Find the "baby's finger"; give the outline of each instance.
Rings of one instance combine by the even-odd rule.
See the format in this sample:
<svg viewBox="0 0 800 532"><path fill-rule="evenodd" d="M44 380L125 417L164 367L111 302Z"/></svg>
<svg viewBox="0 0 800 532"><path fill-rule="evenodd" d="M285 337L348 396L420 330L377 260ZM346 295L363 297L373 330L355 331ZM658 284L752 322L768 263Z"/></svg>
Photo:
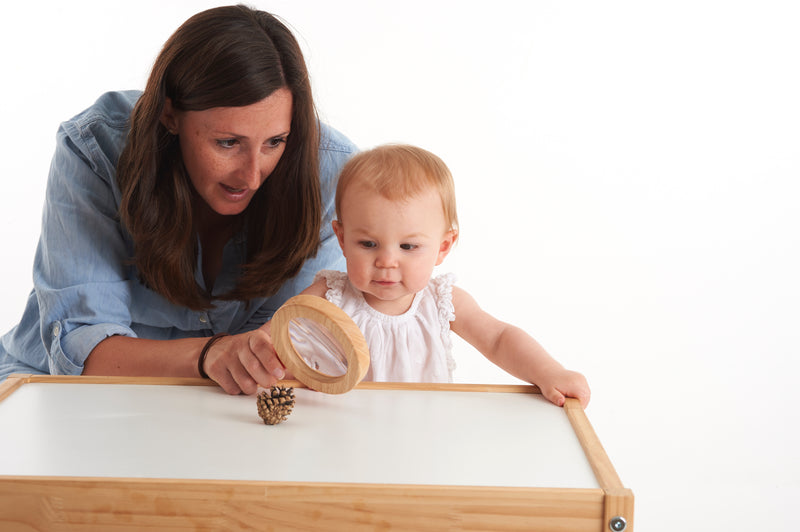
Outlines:
<svg viewBox="0 0 800 532"><path fill-rule="evenodd" d="M591 392L588 384L583 376L578 374L575 382L568 383L560 390L564 395L578 399L584 409L588 406L590 400Z"/></svg>
<svg viewBox="0 0 800 532"><path fill-rule="evenodd" d="M578 399L584 409L587 407L591 396L590 388L586 379L582 374L575 372L568 372L566 377L558 382L554 383L554 385L560 393L567 397Z"/></svg>
<svg viewBox="0 0 800 532"><path fill-rule="evenodd" d="M591 394L587 387L586 389L582 389L573 394L569 394L569 396L578 399L584 409L588 406L590 400Z"/></svg>
<svg viewBox="0 0 800 532"><path fill-rule="evenodd" d="M564 406L565 400L565 396L558 390L554 388L542 388L542 393L550 402L560 407Z"/></svg>

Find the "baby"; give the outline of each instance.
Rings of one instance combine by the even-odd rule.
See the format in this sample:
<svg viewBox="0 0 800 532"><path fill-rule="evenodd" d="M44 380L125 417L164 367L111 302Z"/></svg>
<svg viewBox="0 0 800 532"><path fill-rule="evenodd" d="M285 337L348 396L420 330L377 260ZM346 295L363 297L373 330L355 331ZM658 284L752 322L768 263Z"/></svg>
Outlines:
<svg viewBox="0 0 800 532"><path fill-rule="evenodd" d="M403 382L450 382L455 365L452 358L450 331L455 332L494 363L515 377L538 385L544 396L554 404L562 406L566 397L575 397L586 407L591 394L586 379L579 373L567 370L547 353L538 342L522 330L495 318L480 308L469 294L454 284L452 273L432 277L434 267L442 263L456 242L458 232L453 177L441 158L425 150L408 145L385 145L357 154L343 167L336 194L337 220L333 221L333 228L346 259L347 273L326 270L318 273L313 284L303 292L326 298L343 309L361 329L368 343L371 362L365 380Z"/></svg>

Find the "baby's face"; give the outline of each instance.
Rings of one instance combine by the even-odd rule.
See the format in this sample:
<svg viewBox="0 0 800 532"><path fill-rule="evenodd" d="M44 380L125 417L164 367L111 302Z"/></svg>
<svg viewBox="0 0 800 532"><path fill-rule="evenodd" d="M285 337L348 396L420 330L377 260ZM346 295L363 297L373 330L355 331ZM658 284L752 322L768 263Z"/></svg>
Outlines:
<svg viewBox="0 0 800 532"><path fill-rule="evenodd" d="M351 283L364 294L365 299L370 306L386 314L396 315L404 313L409 307L416 293L426 286L435 266L440 264L449 251L455 239L455 233L447 226L439 194L432 188L418 196L400 201L390 200L365 187L354 184L345 193L341 202L341 219L334 222L334 228L346 259L348 273Z"/></svg>

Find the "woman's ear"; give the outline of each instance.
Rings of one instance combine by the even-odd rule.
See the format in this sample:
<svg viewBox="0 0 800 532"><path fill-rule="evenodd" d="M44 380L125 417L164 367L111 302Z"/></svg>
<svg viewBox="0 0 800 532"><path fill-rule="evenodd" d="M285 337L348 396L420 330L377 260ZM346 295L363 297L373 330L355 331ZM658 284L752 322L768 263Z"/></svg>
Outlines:
<svg viewBox="0 0 800 532"><path fill-rule="evenodd" d="M458 233L457 229L450 229L445 235L440 245L440 249L438 255L436 263L437 266L440 265L453 247L458 237Z"/></svg>
<svg viewBox="0 0 800 532"><path fill-rule="evenodd" d="M178 121L170 98L166 98L162 112L160 117L160 121L164 127L168 130L170 134L175 135L178 133Z"/></svg>

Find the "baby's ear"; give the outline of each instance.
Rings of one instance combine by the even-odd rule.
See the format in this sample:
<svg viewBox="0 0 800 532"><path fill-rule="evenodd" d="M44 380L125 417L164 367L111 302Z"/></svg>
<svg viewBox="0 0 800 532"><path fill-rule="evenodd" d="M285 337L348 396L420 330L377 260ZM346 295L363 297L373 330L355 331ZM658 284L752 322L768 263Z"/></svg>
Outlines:
<svg viewBox="0 0 800 532"><path fill-rule="evenodd" d="M332 228L337 237L340 247L344 250L343 241L343 227L341 223L337 220L332 220Z"/></svg>
<svg viewBox="0 0 800 532"><path fill-rule="evenodd" d="M437 266L441 264L455 244L458 237L458 231L455 229L450 229L445 235L440 245L440 248L436 263Z"/></svg>

